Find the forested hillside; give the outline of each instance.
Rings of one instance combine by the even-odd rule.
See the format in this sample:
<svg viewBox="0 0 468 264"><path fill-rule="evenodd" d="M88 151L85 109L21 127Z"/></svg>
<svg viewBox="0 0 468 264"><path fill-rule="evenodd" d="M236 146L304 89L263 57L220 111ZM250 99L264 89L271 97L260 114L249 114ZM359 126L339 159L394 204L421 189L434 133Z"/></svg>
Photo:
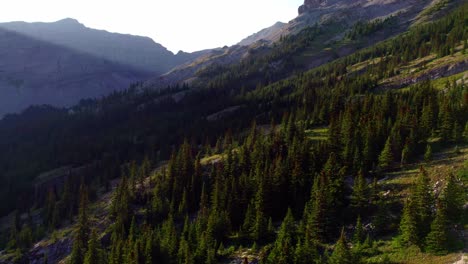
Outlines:
<svg viewBox="0 0 468 264"><path fill-rule="evenodd" d="M1 213L5 215L14 210L1 226L1 263L200 263L454 263L466 248L466 213L468 169L468 89L467 85L468 5L464 4L439 20L415 26L398 36L306 72L299 71L288 79L281 69L259 69L264 62L209 69L201 75L208 80L204 87L176 86L164 91L146 90L139 83L124 92L117 92L100 100L87 100L72 108L33 107L18 115L10 115L0 122L0 155L1 181L7 184L0 185ZM287 58L320 32L319 28L308 28L301 34L282 40L281 49L272 55ZM358 23L346 35L347 41L356 41L393 23L393 18L367 23Z"/></svg>

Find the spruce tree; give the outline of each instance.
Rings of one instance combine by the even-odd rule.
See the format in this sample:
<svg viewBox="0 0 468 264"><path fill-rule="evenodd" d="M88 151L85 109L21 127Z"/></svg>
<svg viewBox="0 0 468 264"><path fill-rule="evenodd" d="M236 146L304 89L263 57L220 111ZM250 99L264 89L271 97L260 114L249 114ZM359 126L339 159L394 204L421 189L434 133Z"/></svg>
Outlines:
<svg viewBox="0 0 468 264"><path fill-rule="evenodd" d="M293 262L294 258L294 248L295 244L294 241L295 227L294 220L291 209L289 209L283 221L273 248L268 257L268 263L288 264Z"/></svg>
<svg viewBox="0 0 468 264"><path fill-rule="evenodd" d="M417 180L411 195L412 203L414 207L415 216L416 224L417 224L419 240L422 241L429 231L430 224L432 221L432 208L434 205L434 200L430 183L430 179L427 171L421 166Z"/></svg>
<svg viewBox="0 0 468 264"><path fill-rule="evenodd" d="M361 219L361 216L358 216L357 220L353 237L353 243L357 245L361 244L364 240L364 231Z"/></svg>
<svg viewBox="0 0 468 264"><path fill-rule="evenodd" d="M256 210L255 222L253 228L253 238L257 241L263 239L266 233L267 228L267 224L266 219L264 213L264 192L263 181L258 185L260 185L255 198L255 212Z"/></svg>
<svg viewBox="0 0 468 264"><path fill-rule="evenodd" d="M369 192L366 180L363 174L364 174L362 170L358 173L358 175L355 179L353 187L353 191L351 197L351 205L355 211L358 215L364 213L364 211L368 205L369 197Z"/></svg>
<svg viewBox="0 0 468 264"><path fill-rule="evenodd" d="M448 246L449 240L447 224L447 220L445 208L440 204L437 209L435 218L431 225L431 229L429 233L426 238L426 247L427 251L436 254L445 255L448 251Z"/></svg>
<svg viewBox="0 0 468 264"><path fill-rule="evenodd" d="M401 218L399 230L400 230L400 240L403 245L417 245L419 241L418 236L417 223L415 219L415 216L412 209L411 202L407 200L405 203L403 210L402 218Z"/></svg>
<svg viewBox="0 0 468 264"><path fill-rule="evenodd" d="M429 143L426 147L426 149L424 155L424 159L427 163L428 162L432 160L432 149L430 144Z"/></svg>
<svg viewBox="0 0 468 264"><path fill-rule="evenodd" d="M73 243L72 251L70 261L71 264L82 264L84 260L90 229L89 231L88 214L88 195L86 187L82 184L80 188L80 204L79 211L78 222L75 228L75 237Z"/></svg>
<svg viewBox="0 0 468 264"><path fill-rule="evenodd" d="M466 192L464 191L463 186L457 182L457 180L454 174L450 173L448 177L447 182L442 194L442 200L443 206L446 210L447 220L452 224L456 224L461 222L463 214L463 207L466 200L465 196Z"/></svg>
<svg viewBox="0 0 468 264"><path fill-rule="evenodd" d="M394 159L393 155L392 150L391 138L389 137L387 140L385 145L384 148L379 156L378 163L380 168L383 169L390 167Z"/></svg>
<svg viewBox="0 0 468 264"><path fill-rule="evenodd" d="M336 243L332 254L329 259L328 263L331 264L351 264L353 263L352 256L348 247L344 232L344 229L342 229L341 234L339 239Z"/></svg>
<svg viewBox="0 0 468 264"><path fill-rule="evenodd" d="M91 233L90 239L88 242L88 246L84 262L86 264L98 264L102 263L101 260L100 251L100 247L97 235L96 230L93 230Z"/></svg>
<svg viewBox="0 0 468 264"><path fill-rule="evenodd" d="M401 166L403 166L409 163L410 159L411 153L410 147L408 143L406 143L402 151L401 158Z"/></svg>
<svg viewBox="0 0 468 264"><path fill-rule="evenodd" d="M323 173L320 177L316 177L314 181L313 187L311 193L311 198L309 202L310 211L307 216L306 221L306 240L312 243L323 241L325 238L328 224L327 221L327 205L326 196L327 192L325 186L324 178Z"/></svg>

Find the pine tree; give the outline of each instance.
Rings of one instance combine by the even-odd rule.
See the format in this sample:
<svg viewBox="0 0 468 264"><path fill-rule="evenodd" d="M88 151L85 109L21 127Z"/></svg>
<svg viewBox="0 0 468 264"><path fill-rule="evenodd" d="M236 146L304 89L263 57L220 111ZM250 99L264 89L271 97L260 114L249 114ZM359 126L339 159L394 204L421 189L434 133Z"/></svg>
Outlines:
<svg viewBox="0 0 468 264"><path fill-rule="evenodd" d="M332 254L328 262L330 264L352 264L353 262L351 254L347 244L346 237L345 239L344 229L342 229L341 234L339 239L336 243Z"/></svg>
<svg viewBox="0 0 468 264"><path fill-rule="evenodd" d="M426 148L424 156L424 160L427 162L431 161L432 159L432 149L430 144L429 143L426 147Z"/></svg>
<svg viewBox="0 0 468 264"><path fill-rule="evenodd" d="M255 200L255 208L256 212L255 221L253 228L253 238L257 241L261 240L265 235L266 233L267 228L267 224L266 219L264 213L264 192L263 181L259 184L259 188L256 195Z"/></svg>
<svg viewBox="0 0 468 264"><path fill-rule="evenodd" d="M353 237L353 243L357 245L361 244L364 240L364 231L361 219L361 216L358 216L357 220Z"/></svg>
<svg viewBox="0 0 468 264"><path fill-rule="evenodd" d="M465 203L465 192L462 186L458 183L456 178L454 174L450 173L445 187L442 194L442 202L446 212L447 220L452 224L456 224L461 222L463 214L463 207Z"/></svg>
<svg viewBox="0 0 468 264"><path fill-rule="evenodd" d="M100 264L101 262L100 251L100 247L97 235L96 230L93 230L91 233L90 239L88 242L88 246L84 261L85 264Z"/></svg>
<svg viewBox="0 0 468 264"><path fill-rule="evenodd" d="M351 204L353 208L357 214L362 214L368 205L368 202L369 192L366 180L363 174L364 174L362 170L358 173L358 175L355 179L354 183L353 190L351 197Z"/></svg>
<svg viewBox="0 0 468 264"><path fill-rule="evenodd" d="M401 158L401 166L403 166L409 163L411 154L410 144L406 143L402 151Z"/></svg>
<svg viewBox="0 0 468 264"><path fill-rule="evenodd" d="M152 232L147 235L146 240L145 246L144 253L145 264L152 264L153 262L153 256L152 258L153 252L153 247Z"/></svg>
<svg viewBox="0 0 468 264"><path fill-rule="evenodd" d="M295 245L294 240L295 228L294 219L290 208L287 213L280 228L278 235L273 248L268 257L268 263L289 264L294 260L294 247Z"/></svg>
<svg viewBox="0 0 468 264"><path fill-rule="evenodd" d="M418 237L417 222L416 224L415 216L412 209L411 202L407 200L405 203L399 229L400 229L400 241L401 241L403 245L414 245L418 244L419 240Z"/></svg>
<svg viewBox="0 0 468 264"><path fill-rule="evenodd" d="M379 156L378 162L379 160L379 166L381 169L385 169L389 167L392 163L394 159L393 155L392 150L391 138L389 137L387 140L385 145L384 148Z"/></svg>
<svg viewBox="0 0 468 264"><path fill-rule="evenodd" d="M242 227L242 230L245 235L249 235L255 223L255 216L254 208L255 206L251 203L250 203L247 208L244 220Z"/></svg>
<svg viewBox="0 0 468 264"><path fill-rule="evenodd" d="M430 183L430 179L428 174L426 170L421 166L417 180L411 195L412 203L414 207L415 217L417 227L418 231L419 241L422 241L429 231L430 224L432 221L432 208L434 204L434 200Z"/></svg>
<svg viewBox="0 0 468 264"><path fill-rule="evenodd" d="M70 261L71 264L82 264L84 260L87 244L89 237L89 231L88 214L87 209L88 211L88 193L83 183L80 188L80 203L78 221L77 225L75 229L75 237L73 243L72 251Z"/></svg>
<svg viewBox="0 0 468 264"><path fill-rule="evenodd" d="M426 247L427 251L436 254L445 255L448 251L448 245L449 239L447 225L447 220L445 208L440 204L437 209L435 218L431 225L431 230L426 238Z"/></svg>
<svg viewBox="0 0 468 264"><path fill-rule="evenodd" d="M327 219L327 204L326 197L327 191L325 187L325 180L323 174L319 177L315 178L313 186L311 193L311 198L309 202L310 212L304 216L307 216L306 221L306 240L311 243L323 241L326 237L327 227L328 226Z"/></svg>

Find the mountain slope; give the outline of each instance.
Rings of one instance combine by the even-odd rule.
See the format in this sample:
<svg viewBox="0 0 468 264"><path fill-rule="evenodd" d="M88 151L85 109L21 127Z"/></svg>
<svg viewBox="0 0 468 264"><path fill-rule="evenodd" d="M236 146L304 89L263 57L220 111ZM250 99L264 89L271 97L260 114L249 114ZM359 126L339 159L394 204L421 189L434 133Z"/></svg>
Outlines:
<svg viewBox="0 0 468 264"><path fill-rule="evenodd" d="M0 28L4 28L13 31L29 36L33 38L65 47L125 65L131 66L140 70L157 74L161 74L166 72L175 66L191 60L199 55L198 53L180 53L175 55L160 44L156 43L150 38L137 36L112 33L102 30L97 30L85 27L76 20L68 18L52 23L36 23L14 22L0 24Z"/></svg>
<svg viewBox="0 0 468 264"><path fill-rule="evenodd" d="M225 72L230 72L229 78L249 79L251 85L256 85L259 80L275 81L288 76L296 72L310 69L344 56L405 31L431 14L431 18L445 13L463 1L453 0L447 5L442 5L439 9L434 9L434 4L442 0L427 1L423 0L361 0L357 1L339 0L326 1L318 0L316 1L305 1L304 5L299 8L299 16L285 25L279 24L264 30L246 39L246 43L253 43L247 46L234 46L221 52L217 49L187 64L177 67L160 78L153 78L146 82L146 87L161 88L182 83L189 83L194 86L213 80L218 84L227 77ZM350 39L349 33L358 30L363 25L368 27L370 31L354 39Z"/></svg>
<svg viewBox="0 0 468 264"><path fill-rule="evenodd" d="M76 103L83 98L92 98L106 95L113 91L125 89L131 84L148 77L149 73L127 66L118 64L108 60L38 40L10 31L0 28L0 116L8 113L20 111L33 104L48 104L56 106L69 106Z"/></svg>
<svg viewBox="0 0 468 264"><path fill-rule="evenodd" d="M89 100L69 109L33 108L19 115L9 116L0 123L0 165L3 169L0 188L2 212L17 208L17 218L9 217L10 232L0 235L0 241L7 249L0 253L0 262L33 262L69 260L77 264L99 252L111 263L151 263L156 259L163 263L240 263L245 260L270 264L285 263L308 263L312 260L338 264L344 259L351 263L445 263L459 258L458 250L463 250L463 233L468 172L465 162L468 137L468 89L466 85L467 19L466 4L441 20L411 28L405 33L317 68L274 81L258 76L254 79L232 78L237 72L216 69L223 79L217 77L203 86L191 87L187 85L165 90L146 90L138 87L97 100ZM350 41L366 32L373 36L377 24L358 25L347 37ZM316 32L307 30L304 35L285 43L298 45ZM87 206L87 197L98 203ZM258 69L248 68L260 72L272 70ZM54 230L44 234L43 229Z"/></svg>
<svg viewBox="0 0 468 264"><path fill-rule="evenodd" d="M281 30L287 24L280 22L276 23L270 27L263 29L259 32L255 33L239 42L237 45L245 46L249 46L254 43L261 40L266 40L279 39L280 36L277 36L277 34L280 34Z"/></svg>

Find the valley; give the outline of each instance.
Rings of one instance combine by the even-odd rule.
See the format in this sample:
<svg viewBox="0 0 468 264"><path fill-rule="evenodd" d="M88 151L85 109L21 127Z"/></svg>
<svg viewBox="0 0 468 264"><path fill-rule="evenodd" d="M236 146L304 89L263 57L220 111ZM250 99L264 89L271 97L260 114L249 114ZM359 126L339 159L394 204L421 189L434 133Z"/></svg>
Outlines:
<svg viewBox="0 0 468 264"><path fill-rule="evenodd" d="M22 61L40 61L41 57L65 58L59 65L66 78L56 81L66 87L54 104L49 93L39 107L33 104L24 111L6 115L0 122L0 182L0 245L0 263L64 263L79 264L162 263L166 264L263 263L331 264L452 263L463 262L466 255L468 156L468 96L467 77L468 5L462 1L305 0L297 18L286 24L279 23L247 38L238 45L194 53L159 72L141 71L143 61L118 50L119 58L89 50L82 54L65 39L56 39L53 44L34 39L8 30L3 34L26 46L16 46L17 52L28 51ZM37 74L37 84L52 85L48 62L29 71ZM73 70L78 60L87 65L98 65L86 74ZM20 90L25 88L19 77L8 80ZM2 56L18 63L18 55L5 52ZM77 21L65 20L66 24L83 29ZM64 103L60 96L70 96L71 101ZM40 47L41 52L31 52L32 47ZM32 28L46 26L36 23Z"/></svg>

